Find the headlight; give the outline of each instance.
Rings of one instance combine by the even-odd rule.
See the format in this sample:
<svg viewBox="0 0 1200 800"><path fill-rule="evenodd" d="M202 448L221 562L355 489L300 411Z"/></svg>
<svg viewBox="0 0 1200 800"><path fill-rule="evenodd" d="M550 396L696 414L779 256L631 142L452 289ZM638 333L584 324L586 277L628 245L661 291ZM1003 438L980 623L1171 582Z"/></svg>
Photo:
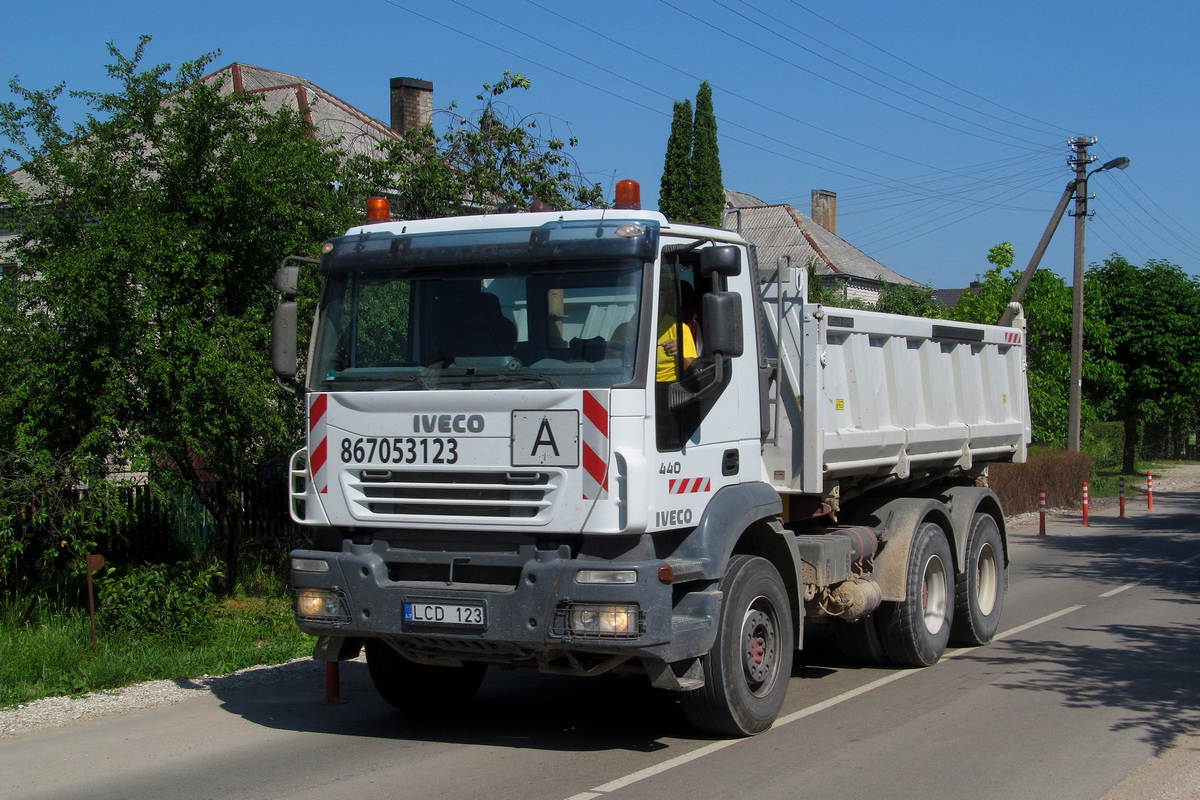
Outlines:
<svg viewBox="0 0 1200 800"><path fill-rule="evenodd" d="M305 588L296 590L295 599L297 616L302 619L311 621L340 622L346 623L350 622L350 616L344 596L336 590Z"/></svg>
<svg viewBox="0 0 1200 800"><path fill-rule="evenodd" d="M638 606L634 604L611 605L589 604L579 604L572 607L570 618L571 632L577 635L637 636L640 632Z"/></svg>
<svg viewBox="0 0 1200 800"><path fill-rule="evenodd" d="M291 560L291 569L295 571L312 572L324 573L329 571L329 565L327 561L320 559L303 558L293 557Z"/></svg>

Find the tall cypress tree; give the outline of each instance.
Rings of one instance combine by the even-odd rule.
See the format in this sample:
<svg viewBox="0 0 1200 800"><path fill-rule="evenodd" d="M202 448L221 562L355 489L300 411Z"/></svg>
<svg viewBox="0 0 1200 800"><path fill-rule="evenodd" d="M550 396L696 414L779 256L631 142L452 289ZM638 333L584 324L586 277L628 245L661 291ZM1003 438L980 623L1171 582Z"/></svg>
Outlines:
<svg viewBox="0 0 1200 800"><path fill-rule="evenodd" d="M659 211L669 219L677 221L690 221L693 131L692 108L689 100L675 102L673 120L667 146L659 198Z"/></svg>
<svg viewBox="0 0 1200 800"><path fill-rule="evenodd" d="M691 174L691 210L690 221L702 224L717 226L721 225L725 202L717 139L717 125L713 108L711 87L706 81L701 84L697 95L693 136Z"/></svg>

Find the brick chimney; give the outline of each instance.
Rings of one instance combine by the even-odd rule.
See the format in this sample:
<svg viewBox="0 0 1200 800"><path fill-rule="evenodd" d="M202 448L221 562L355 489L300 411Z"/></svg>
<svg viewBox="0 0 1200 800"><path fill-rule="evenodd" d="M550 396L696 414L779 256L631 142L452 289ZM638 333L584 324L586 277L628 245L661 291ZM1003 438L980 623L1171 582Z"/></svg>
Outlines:
<svg viewBox="0 0 1200 800"><path fill-rule="evenodd" d="M828 190L811 190L811 218L819 225L830 232L836 234L837 200L836 193Z"/></svg>
<svg viewBox="0 0 1200 800"><path fill-rule="evenodd" d="M391 114L390 127L399 133L403 133L412 128L420 128L432 123L433 103L433 83L406 77L391 78L390 86L391 96Z"/></svg>

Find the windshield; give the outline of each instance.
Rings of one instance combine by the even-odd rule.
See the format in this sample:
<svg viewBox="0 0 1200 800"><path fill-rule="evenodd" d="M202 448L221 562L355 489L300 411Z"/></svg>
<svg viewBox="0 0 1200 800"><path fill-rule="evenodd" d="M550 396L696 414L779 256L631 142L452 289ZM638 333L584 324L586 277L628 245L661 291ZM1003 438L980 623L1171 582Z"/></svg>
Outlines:
<svg viewBox="0 0 1200 800"><path fill-rule="evenodd" d="M320 306L310 385L318 391L353 391L504 388L604 388L632 381L643 270L641 258L619 258L584 262L480 263L454 269L379 269L328 272Z"/></svg>

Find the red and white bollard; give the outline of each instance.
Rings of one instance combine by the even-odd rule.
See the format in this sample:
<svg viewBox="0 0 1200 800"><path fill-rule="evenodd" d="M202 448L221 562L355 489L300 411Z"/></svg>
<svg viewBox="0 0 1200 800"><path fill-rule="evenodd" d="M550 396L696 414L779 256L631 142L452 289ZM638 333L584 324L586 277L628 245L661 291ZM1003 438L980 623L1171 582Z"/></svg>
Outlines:
<svg viewBox="0 0 1200 800"><path fill-rule="evenodd" d="M1046 490L1041 488L1039 495L1039 536L1046 537L1046 511L1047 507L1046 500Z"/></svg>
<svg viewBox="0 0 1200 800"><path fill-rule="evenodd" d="M317 702L322 705L338 705L349 702L340 696L340 671L339 662L335 661L330 661L326 663L325 687L326 693L324 699Z"/></svg>
<svg viewBox="0 0 1200 800"><path fill-rule="evenodd" d="M1148 473L1147 487L1148 491L1148 510L1153 511L1153 477L1152 473Z"/></svg>
<svg viewBox="0 0 1200 800"><path fill-rule="evenodd" d="M1125 481L1124 476L1121 476L1119 480L1119 514L1120 518L1126 518L1125 499Z"/></svg>
<svg viewBox="0 0 1200 800"><path fill-rule="evenodd" d="M1082 508L1082 526L1089 526L1089 508L1088 483L1083 481Z"/></svg>

